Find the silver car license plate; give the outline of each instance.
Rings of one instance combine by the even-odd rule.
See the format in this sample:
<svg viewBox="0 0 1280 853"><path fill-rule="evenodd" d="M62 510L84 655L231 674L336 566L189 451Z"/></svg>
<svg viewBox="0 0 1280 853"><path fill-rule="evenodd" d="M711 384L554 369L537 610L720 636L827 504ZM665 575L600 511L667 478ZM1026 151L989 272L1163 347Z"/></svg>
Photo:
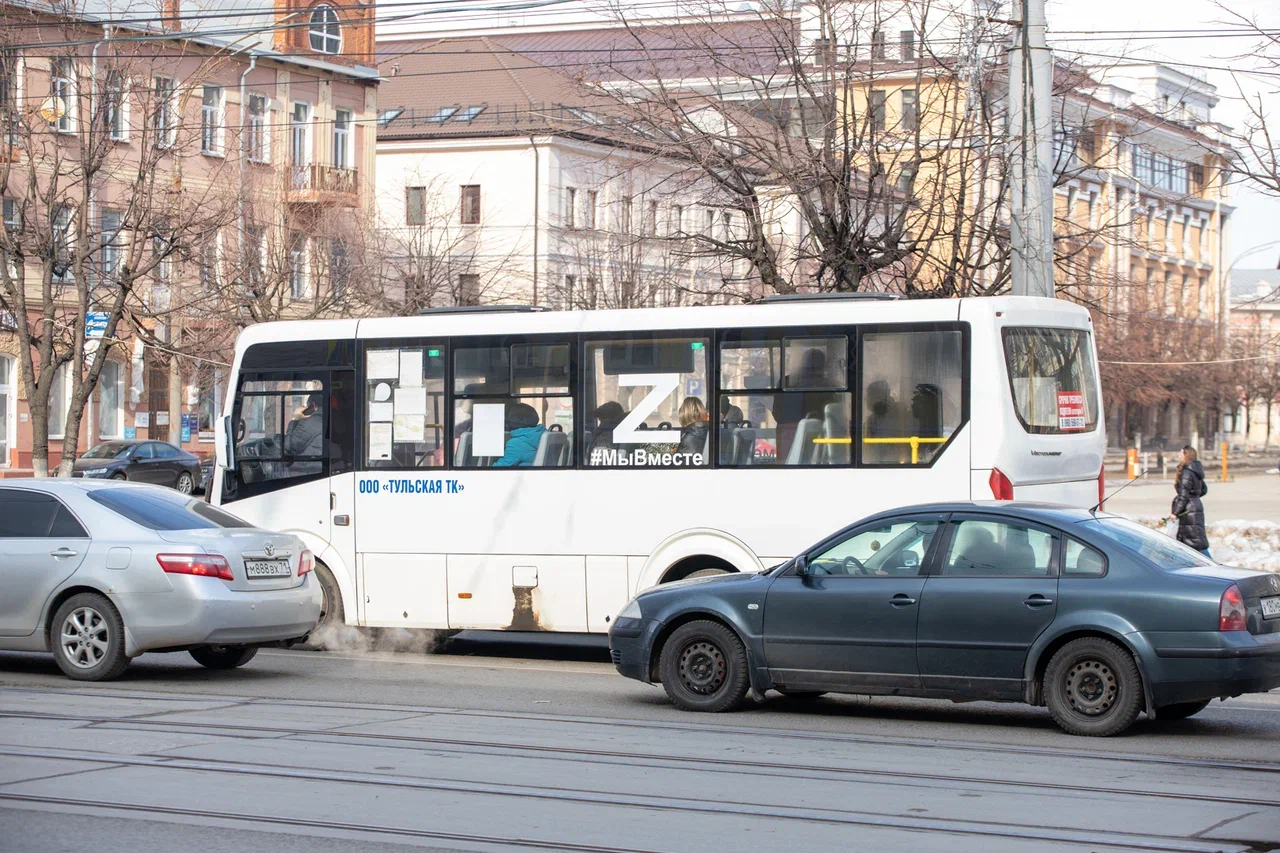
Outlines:
<svg viewBox="0 0 1280 853"><path fill-rule="evenodd" d="M1280 617L1280 596L1273 596L1271 597L1265 597L1260 599L1262 613L1264 618Z"/></svg>
<svg viewBox="0 0 1280 853"><path fill-rule="evenodd" d="M292 568L287 560L245 560L246 576L250 578L269 578L290 577Z"/></svg>

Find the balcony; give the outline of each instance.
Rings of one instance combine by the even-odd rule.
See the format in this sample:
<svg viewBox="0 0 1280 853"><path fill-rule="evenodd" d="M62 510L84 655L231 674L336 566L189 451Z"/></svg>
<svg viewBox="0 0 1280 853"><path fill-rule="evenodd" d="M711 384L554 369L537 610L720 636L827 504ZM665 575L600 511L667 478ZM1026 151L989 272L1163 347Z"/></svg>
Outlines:
<svg viewBox="0 0 1280 853"><path fill-rule="evenodd" d="M358 206L358 172L354 169L313 163L313 164L289 166L287 198L290 203L303 204L323 204L348 207Z"/></svg>

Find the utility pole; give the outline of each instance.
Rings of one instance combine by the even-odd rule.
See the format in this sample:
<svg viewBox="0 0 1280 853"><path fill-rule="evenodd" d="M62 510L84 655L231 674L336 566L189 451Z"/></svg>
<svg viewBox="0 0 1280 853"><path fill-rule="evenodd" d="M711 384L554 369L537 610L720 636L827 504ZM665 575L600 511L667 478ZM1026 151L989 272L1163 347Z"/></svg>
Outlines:
<svg viewBox="0 0 1280 853"><path fill-rule="evenodd" d="M1052 108L1051 88L1053 61L1046 42L1045 0L1018 0L1021 8L1009 57L1009 102L1008 143L1010 158L1011 218L1011 262L1012 292L1016 295L1054 297L1053 235Z"/></svg>

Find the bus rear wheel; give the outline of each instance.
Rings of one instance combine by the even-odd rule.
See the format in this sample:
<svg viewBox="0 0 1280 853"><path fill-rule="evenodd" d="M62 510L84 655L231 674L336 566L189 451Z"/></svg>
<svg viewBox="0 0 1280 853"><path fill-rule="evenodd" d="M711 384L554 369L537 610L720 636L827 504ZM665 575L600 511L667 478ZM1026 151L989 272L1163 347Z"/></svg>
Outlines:
<svg viewBox="0 0 1280 853"><path fill-rule="evenodd" d="M297 648L309 650L324 650L328 640L336 629L340 628L345 622L344 610L340 590L330 570L324 564L317 562L314 571L322 591L321 612L319 621L304 643L297 644Z"/></svg>

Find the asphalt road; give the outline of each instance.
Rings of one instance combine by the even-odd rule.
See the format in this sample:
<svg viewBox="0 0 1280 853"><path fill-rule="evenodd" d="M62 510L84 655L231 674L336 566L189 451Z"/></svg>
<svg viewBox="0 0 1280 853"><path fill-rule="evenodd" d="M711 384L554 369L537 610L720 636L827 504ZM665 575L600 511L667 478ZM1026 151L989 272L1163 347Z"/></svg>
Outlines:
<svg viewBox="0 0 1280 853"><path fill-rule="evenodd" d="M0 653L0 851L149 851L392 851L411 846L433 850L690 851L1147 851L1280 850L1280 694L1215 703L1192 721L1140 721L1127 736L1104 740L1070 738L1056 729L1046 711L1014 705L836 697L805 703L777 696L734 715L690 715L668 706L662 691L614 675L600 644L564 638L553 644L463 636L434 654L263 652L242 671L205 671L184 655L144 655L117 683L88 685L63 680L48 656Z"/></svg>

